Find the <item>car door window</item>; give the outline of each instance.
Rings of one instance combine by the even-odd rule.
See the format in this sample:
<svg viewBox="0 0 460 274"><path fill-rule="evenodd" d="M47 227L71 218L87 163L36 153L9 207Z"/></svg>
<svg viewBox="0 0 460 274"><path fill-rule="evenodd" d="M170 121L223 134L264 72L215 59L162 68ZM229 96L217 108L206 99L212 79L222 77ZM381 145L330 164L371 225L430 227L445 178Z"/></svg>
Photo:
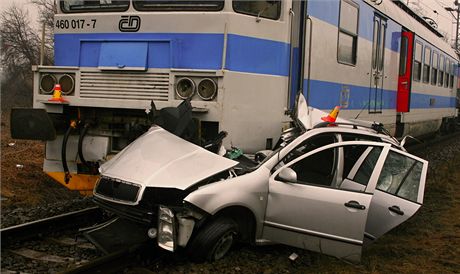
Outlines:
<svg viewBox="0 0 460 274"><path fill-rule="evenodd" d="M390 151L382 169L376 188L379 190L416 202L418 197L420 181L422 175L423 163L414 159L408 157L404 155Z"/></svg>
<svg viewBox="0 0 460 274"><path fill-rule="evenodd" d="M364 157L362 161L358 161L362 158L357 159L353 168L357 171L355 172L351 168L349 173L346 169L344 169L344 174L348 174L347 178L365 186L367 186L369 180L374 168L376 164L382 149L379 147L369 147L363 152L362 157Z"/></svg>
<svg viewBox="0 0 460 274"><path fill-rule="evenodd" d="M373 141L378 142L382 140L379 137L367 135L351 133L341 133L342 142L343 141Z"/></svg>
<svg viewBox="0 0 460 274"><path fill-rule="evenodd" d="M377 147L365 145L357 145L351 144L349 145L338 146L322 150L293 163L290 167L296 174L297 178L297 183L304 184L311 184L356 191L364 191L376 165L376 163L382 151L382 147Z"/></svg>
<svg viewBox="0 0 460 274"><path fill-rule="evenodd" d="M287 154L282 161L284 165L285 164L292 161L300 156L305 154L318 148L322 147L326 145L331 144L337 141L336 135L333 133L322 133L324 134L320 134L310 137L312 138L309 138Z"/></svg>
<svg viewBox="0 0 460 274"><path fill-rule="evenodd" d="M304 183L327 186L332 186L333 181L335 173L335 168L337 160L338 152L338 148L331 148L319 152L312 155L294 164L291 168L295 171L297 175L297 179L298 183Z"/></svg>

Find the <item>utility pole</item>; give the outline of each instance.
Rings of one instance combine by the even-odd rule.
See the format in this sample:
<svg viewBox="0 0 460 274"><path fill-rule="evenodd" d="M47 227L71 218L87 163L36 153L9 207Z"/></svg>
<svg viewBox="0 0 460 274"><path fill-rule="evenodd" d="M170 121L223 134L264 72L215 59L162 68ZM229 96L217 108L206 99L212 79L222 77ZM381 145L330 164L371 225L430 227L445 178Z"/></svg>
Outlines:
<svg viewBox="0 0 460 274"><path fill-rule="evenodd" d="M456 0L455 0L454 5L455 3L457 13L456 20L456 29L455 44L455 48L458 52L459 48L459 21L460 9L459 2Z"/></svg>
<svg viewBox="0 0 460 274"><path fill-rule="evenodd" d="M451 12L456 11L458 15L454 16L456 19L456 27L455 44L455 48L458 52L459 48L459 26L460 8L460 3L457 1L459 0L455 0L454 5L457 7L454 9L450 7L447 7L445 8L446 10Z"/></svg>

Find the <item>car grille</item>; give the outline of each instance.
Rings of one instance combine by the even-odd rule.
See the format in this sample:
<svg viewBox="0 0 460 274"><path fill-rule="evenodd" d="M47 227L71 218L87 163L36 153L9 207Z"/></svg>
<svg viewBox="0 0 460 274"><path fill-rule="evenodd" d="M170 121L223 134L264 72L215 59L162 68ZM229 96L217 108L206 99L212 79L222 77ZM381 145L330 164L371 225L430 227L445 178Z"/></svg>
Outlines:
<svg viewBox="0 0 460 274"><path fill-rule="evenodd" d="M127 99L136 100L143 100L166 101L168 100L169 81L169 73L122 73L81 71L80 96L82 98L97 98L116 99L123 100Z"/></svg>
<svg viewBox="0 0 460 274"><path fill-rule="evenodd" d="M117 215L118 216L129 219L136 222L141 223L149 224L155 228L157 223L157 219L158 205L150 208L146 208L139 205L125 205L107 201L102 199L95 196L93 200L97 205L104 209Z"/></svg>
<svg viewBox="0 0 460 274"><path fill-rule="evenodd" d="M118 180L115 180L111 178L105 177L101 177L96 187L95 192L107 198L115 200L133 203L137 201L137 199L140 190L140 186L135 184Z"/></svg>

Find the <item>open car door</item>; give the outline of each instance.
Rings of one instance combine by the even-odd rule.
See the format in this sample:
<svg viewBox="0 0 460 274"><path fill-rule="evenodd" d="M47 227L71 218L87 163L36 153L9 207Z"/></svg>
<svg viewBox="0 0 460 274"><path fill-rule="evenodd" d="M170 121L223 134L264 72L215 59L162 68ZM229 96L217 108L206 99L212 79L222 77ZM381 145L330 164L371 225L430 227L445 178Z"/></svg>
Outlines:
<svg viewBox="0 0 460 274"><path fill-rule="evenodd" d="M428 162L415 156L405 152L391 148L386 159L379 177L369 211L368 221L366 227L366 244L376 239L405 221L415 214L422 205L427 172Z"/></svg>
<svg viewBox="0 0 460 274"><path fill-rule="evenodd" d="M327 254L351 261L360 261L366 222L376 183L380 175L380 171L390 148L390 144L364 141L353 141L351 142L342 142L326 145L291 160L286 156L275 169L269 179L269 191L263 231L263 238L272 241ZM358 160L373 156L375 161L368 173L360 177L360 182L366 185L361 189L350 189L351 179L344 178L343 174L348 174ZM348 186L342 189L342 184Z"/></svg>

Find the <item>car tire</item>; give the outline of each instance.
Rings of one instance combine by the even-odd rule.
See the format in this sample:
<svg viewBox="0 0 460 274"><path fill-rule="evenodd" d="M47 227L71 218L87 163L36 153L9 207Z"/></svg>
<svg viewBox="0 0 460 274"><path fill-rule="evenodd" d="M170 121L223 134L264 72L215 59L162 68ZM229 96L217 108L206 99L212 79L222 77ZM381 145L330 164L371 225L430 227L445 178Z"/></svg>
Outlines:
<svg viewBox="0 0 460 274"><path fill-rule="evenodd" d="M218 218L202 228L187 246L187 251L188 255L192 260L200 262L208 260L209 261L215 261L220 259L226 255L236 241L237 235L237 226L235 222L228 218Z"/></svg>

